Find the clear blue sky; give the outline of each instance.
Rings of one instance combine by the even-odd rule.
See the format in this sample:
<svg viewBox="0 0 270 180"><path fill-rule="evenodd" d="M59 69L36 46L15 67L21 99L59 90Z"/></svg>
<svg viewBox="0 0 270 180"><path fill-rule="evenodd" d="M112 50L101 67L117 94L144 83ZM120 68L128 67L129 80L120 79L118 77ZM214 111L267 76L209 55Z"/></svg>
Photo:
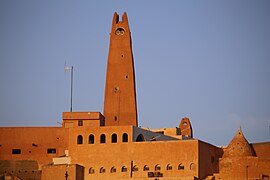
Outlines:
<svg viewBox="0 0 270 180"><path fill-rule="evenodd" d="M24 1L2 0L0 6L0 126L58 126L61 121L62 111L69 111L70 85L70 74L64 72L65 61L70 65L74 65L74 111L103 111L103 106L106 66L112 17L115 11L121 14L126 11L128 15L132 36L135 65L139 122L140 126L152 128L173 127L178 126L181 118L187 116L191 120L195 138L217 145L227 145L241 125L246 138L251 142L270 141L270 1L263 0L253 1L248 0L204 1L197 1L189 0L185 1L173 0L167 1L151 0L123 1L125 0L89 1L85 0L81 1L52 0L40 1L28 0Z"/></svg>

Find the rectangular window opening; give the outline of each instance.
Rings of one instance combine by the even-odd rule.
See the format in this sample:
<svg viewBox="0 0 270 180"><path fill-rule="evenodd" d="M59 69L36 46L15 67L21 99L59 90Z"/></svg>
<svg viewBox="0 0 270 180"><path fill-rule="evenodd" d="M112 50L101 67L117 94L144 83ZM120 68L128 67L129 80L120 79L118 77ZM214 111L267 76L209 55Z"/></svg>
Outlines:
<svg viewBox="0 0 270 180"><path fill-rule="evenodd" d="M78 121L78 126L83 126L83 121L81 120Z"/></svg>
<svg viewBox="0 0 270 180"><path fill-rule="evenodd" d="M47 154L56 154L56 148L48 148L47 150Z"/></svg>
<svg viewBox="0 0 270 180"><path fill-rule="evenodd" d="M12 149L12 154L21 154L21 149Z"/></svg>
<svg viewBox="0 0 270 180"><path fill-rule="evenodd" d="M184 166L180 165L179 168L179 170L184 170L185 169Z"/></svg>

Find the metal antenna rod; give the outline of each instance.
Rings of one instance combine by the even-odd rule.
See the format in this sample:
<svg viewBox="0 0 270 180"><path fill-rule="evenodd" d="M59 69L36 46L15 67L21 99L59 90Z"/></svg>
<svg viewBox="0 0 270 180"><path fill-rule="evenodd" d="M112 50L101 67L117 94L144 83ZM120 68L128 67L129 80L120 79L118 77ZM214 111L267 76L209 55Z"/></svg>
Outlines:
<svg viewBox="0 0 270 180"><path fill-rule="evenodd" d="M72 112L72 104L73 90L73 66L71 66L71 101L70 112Z"/></svg>
<svg viewBox="0 0 270 180"><path fill-rule="evenodd" d="M70 97L70 112L72 112L72 105L73 101L72 103L73 98L72 100L73 96L73 66L69 66L65 65L65 69L64 67L65 71L69 71L70 69L71 73L71 81L70 94L71 92Z"/></svg>

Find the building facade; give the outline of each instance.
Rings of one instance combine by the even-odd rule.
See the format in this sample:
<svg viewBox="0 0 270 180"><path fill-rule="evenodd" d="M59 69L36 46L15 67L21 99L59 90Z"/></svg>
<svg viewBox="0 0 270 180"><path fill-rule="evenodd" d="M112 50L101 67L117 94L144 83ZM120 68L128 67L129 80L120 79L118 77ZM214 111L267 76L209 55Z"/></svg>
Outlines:
<svg viewBox="0 0 270 180"><path fill-rule="evenodd" d="M131 35L128 22L127 14L123 13L122 20L116 12L113 18L110 36L110 44L107 67L106 82L103 114L99 112L63 112L62 127L0 127L0 178L6 179L10 178L17 179L47 180L56 179L83 180L142 179L169 179L173 180L202 179L269 179L270 173L270 142L251 144L246 140L240 129L227 147L218 147L194 138L190 120L186 117L181 120L179 126L175 128L164 128L152 130L146 128L138 127L135 82L134 63L132 51Z"/></svg>

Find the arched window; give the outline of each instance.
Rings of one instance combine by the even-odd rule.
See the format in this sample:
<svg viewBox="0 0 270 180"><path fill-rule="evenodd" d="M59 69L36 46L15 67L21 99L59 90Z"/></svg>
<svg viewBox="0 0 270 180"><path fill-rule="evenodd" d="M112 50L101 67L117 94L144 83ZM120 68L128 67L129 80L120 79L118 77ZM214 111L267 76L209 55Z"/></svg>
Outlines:
<svg viewBox="0 0 270 180"><path fill-rule="evenodd" d="M161 169L160 165L158 163L155 167L155 171L160 171Z"/></svg>
<svg viewBox="0 0 270 180"><path fill-rule="evenodd" d="M121 172L127 172L127 167L123 166L121 169Z"/></svg>
<svg viewBox="0 0 270 180"><path fill-rule="evenodd" d="M190 166L190 170L191 170L195 171L196 169L196 167L194 163L191 163Z"/></svg>
<svg viewBox="0 0 270 180"><path fill-rule="evenodd" d="M145 165L143 169L143 171L149 171L149 166Z"/></svg>
<svg viewBox="0 0 270 180"><path fill-rule="evenodd" d="M181 162L178 166L178 170L184 170L184 166Z"/></svg>
<svg viewBox="0 0 270 180"><path fill-rule="evenodd" d="M113 133L115 134L112 134L111 139L112 144L113 143L117 143L117 134Z"/></svg>
<svg viewBox="0 0 270 180"><path fill-rule="evenodd" d="M94 174L95 172L94 168L92 167L90 167L89 170L89 174Z"/></svg>
<svg viewBox="0 0 270 180"><path fill-rule="evenodd" d="M122 142L128 142L128 134L126 133L125 132L122 136Z"/></svg>
<svg viewBox="0 0 270 180"><path fill-rule="evenodd" d="M132 171L138 171L138 166L134 165L132 169Z"/></svg>
<svg viewBox="0 0 270 180"><path fill-rule="evenodd" d="M172 170L172 165L170 164L168 164L166 168L168 170Z"/></svg>
<svg viewBox="0 0 270 180"><path fill-rule="evenodd" d="M136 142L140 142L145 141L144 138L145 137L141 134L139 134L136 139Z"/></svg>
<svg viewBox="0 0 270 180"><path fill-rule="evenodd" d="M89 145L90 144L94 144L94 135L92 134L90 134L88 140Z"/></svg>
<svg viewBox="0 0 270 180"><path fill-rule="evenodd" d="M105 168L103 167L100 168L100 173L105 173Z"/></svg>
<svg viewBox="0 0 270 180"><path fill-rule="evenodd" d="M100 143L106 143L106 138L105 134L101 134L100 137Z"/></svg>
<svg viewBox="0 0 270 180"><path fill-rule="evenodd" d="M114 167L112 167L110 171L110 173L116 173L116 168Z"/></svg>
<svg viewBox="0 0 270 180"><path fill-rule="evenodd" d="M77 144L83 144L83 136L82 135L78 135L77 138Z"/></svg>

